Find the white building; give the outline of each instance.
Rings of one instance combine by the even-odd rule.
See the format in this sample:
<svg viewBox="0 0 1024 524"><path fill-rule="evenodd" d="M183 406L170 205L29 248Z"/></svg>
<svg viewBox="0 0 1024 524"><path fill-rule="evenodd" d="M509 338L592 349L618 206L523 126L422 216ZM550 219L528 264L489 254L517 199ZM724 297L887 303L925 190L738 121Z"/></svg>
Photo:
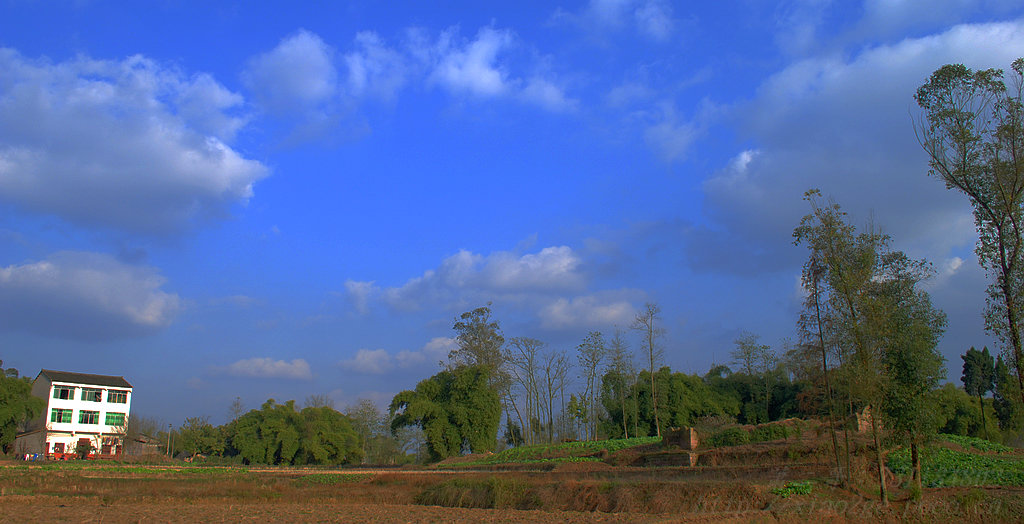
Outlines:
<svg viewBox="0 0 1024 524"><path fill-rule="evenodd" d="M18 436L15 443L15 453L42 453L59 457L66 453L73 454L79 444L89 444L94 450L94 454L109 456L121 454L123 447L124 426L130 411L132 387L123 377L56 371L43 369L33 383L32 394L47 400L46 411L29 425L28 431Z"/></svg>

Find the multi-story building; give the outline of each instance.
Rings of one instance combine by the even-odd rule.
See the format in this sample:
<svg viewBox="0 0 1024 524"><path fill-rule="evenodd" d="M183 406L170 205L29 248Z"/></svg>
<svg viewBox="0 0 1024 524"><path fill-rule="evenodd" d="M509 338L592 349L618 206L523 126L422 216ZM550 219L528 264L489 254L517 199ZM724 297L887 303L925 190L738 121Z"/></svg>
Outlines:
<svg viewBox="0 0 1024 524"><path fill-rule="evenodd" d="M122 454L126 422L129 414L133 388L123 377L56 371L43 369L33 383L32 394L47 400L46 409L40 417L29 424L28 431L17 437L15 447L16 453L39 453L60 457L66 454L73 454L80 445L87 445L94 450L92 454L109 456Z"/></svg>

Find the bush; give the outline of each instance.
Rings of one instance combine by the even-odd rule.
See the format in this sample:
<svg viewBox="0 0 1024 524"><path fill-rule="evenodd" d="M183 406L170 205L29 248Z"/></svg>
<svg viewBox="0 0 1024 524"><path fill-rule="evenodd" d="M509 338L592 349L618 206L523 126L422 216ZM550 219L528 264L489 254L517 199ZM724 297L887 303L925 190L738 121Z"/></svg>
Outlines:
<svg viewBox="0 0 1024 524"><path fill-rule="evenodd" d="M774 440L787 439L792 435L789 427L783 424L766 424L754 428L750 433L750 442L761 442Z"/></svg>
<svg viewBox="0 0 1024 524"><path fill-rule="evenodd" d="M733 427L722 430L706 439L704 442L708 447L713 447L734 446L750 443L750 436L746 431L739 427Z"/></svg>

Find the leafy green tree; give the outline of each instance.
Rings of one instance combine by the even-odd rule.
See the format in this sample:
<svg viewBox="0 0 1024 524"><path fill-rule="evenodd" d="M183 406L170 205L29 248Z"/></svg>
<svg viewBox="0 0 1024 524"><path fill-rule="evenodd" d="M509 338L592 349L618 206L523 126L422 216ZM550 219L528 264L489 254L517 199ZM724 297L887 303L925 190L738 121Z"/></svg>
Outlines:
<svg viewBox="0 0 1024 524"><path fill-rule="evenodd" d="M504 378L500 372L503 367L504 360L501 351L505 341L499 322L494 320L489 305L480 307L460 315L452 327L456 332L457 347L449 353L449 359L452 367L465 366L482 366L488 369L492 380L500 380Z"/></svg>
<svg viewBox="0 0 1024 524"><path fill-rule="evenodd" d="M871 282L873 292L881 303L885 328L883 334L882 371L885 376L880 414L884 419L886 428L899 440L910 444L913 478L920 493L922 487L919 447L936 434L938 422L934 407L933 391L944 376L943 357L935 350L946 324L945 314L933 306L927 293L916 288L919 282L930 274L900 253L895 253L887 264L895 269L889 272L889 277Z"/></svg>
<svg viewBox="0 0 1024 524"><path fill-rule="evenodd" d="M820 192L811 189L804 196L811 205L812 213L804 217L793 233L797 243L807 245L820 268L820 290L828 302L826 323L836 347L849 408L857 405L870 409L871 432L882 504L888 504L888 493L884 473L882 438L878 419L884 415L889 398L920 393L910 385L901 389L899 382L904 375L929 375L935 343L944 326L944 316L933 308L927 296L916 287L931 274L930 265L925 261L912 260L903 253L890 248L891 239L870 226L866 232L858 233L836 202L820 203ZM919 424L926 429L924 414L916 415L907 424ZM915 405L917 397L906 396L902 401ZM847 471L849 471L849 439L847 435Z"/></svg>
<svg viewBox="0 0 1024 524"><path fill-rule="evenodd" d="M271 398L258 409L250 411L229 425L227 430L231 446L247 463L264 464L340 464L358 461L362 455L358 438L347 417L329 407L308 407L299 412L295 410L294 399L280 405Z"/></svg>
<svg viewBox="0 0 1024 524"><path fill-rule="evenodd" d="M985 438L988 439L987 426L985 420L984 403L983 399L984 395L993 390L995 385L995 363L986 346L981 352L972 347L962 356L963 364L961 380L967 393L978 397L979 409L982 419L982 424L985 429Z"/></svg>
<svg viewBox="0 0 1024 524"><path fill-rule="evenodd" d="M295 464L347 464L359 462L363 455L358 436L352 426L348 417L328 406L305 407L300 413L301 420L300 445L293 462Z"/></svg>
<svg viewBox="0 0 1024 524"><path fill-rule="evenodd" d="M1012 377L1012 373L1001 355L997 359L995 367L995 385L993 397L993 405L1000 429L1007 430L1019 429L1020 425L1019 415L1021 411L1015 400L1019 393L1017 383Z"/></svg>
<svg viewBox="0 0 1024 524"><path fill-rule="evenodd" d="M19 425L38 416L45 408L45 401L31 395L32 383L27 377L19 377L18 371L13 368L2 369L3 361L0 359L0 368L3 372L0 376L0 450L7 452L14 441Z"/></svg>
<svg viewBox="0 0 1024 524"><path fill-rule="evenodd" d="M211 425L207 416L186 418L178 433L181 448L193 457L200 454L209 455L222 455L225 448L224 436L220 429Z"/></svg>
<svg viewBox="0 0 1024 524"><path fill-rule="evenodd" d="M441 372L418 383L414 390L400 392L393 399L390 406L390 412L393 418L391 425L393 433L404 426L419 426L423 431L432 460L439 460L460 454L465 450L476 452L490 451L495 446L501 415L501 404L499 395L491 383L491 369L481 365L459 366Z"/></svg>
<svg viewBox="0 0 1024 524"><path fill-rule="evenodd" d="M1022 318L1024 314L1024 105L1024 58L1013 61L1008 83L1002 70L992 69L974 71L960 64L941 66L917 92L915 99L924 112L925 122L918 126L919 140L930 158L930 174L944 181L948 189L955 189L966 196L972 207L979 236L976 252L980 263L994 280L988 288L986 328L1006 345L1011 366L1015 367L1020 397L1024 403L1024 353L1021 340Z"/></svg>

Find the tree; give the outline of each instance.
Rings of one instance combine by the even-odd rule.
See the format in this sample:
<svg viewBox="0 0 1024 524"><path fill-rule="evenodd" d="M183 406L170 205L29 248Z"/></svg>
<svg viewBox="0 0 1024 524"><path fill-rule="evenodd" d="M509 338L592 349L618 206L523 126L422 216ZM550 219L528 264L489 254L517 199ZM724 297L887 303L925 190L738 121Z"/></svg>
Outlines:
<svg viewBox="0 0 1024 524"><path fill-rule="evenodd" d="M1005 430L1019 428L1019 415L1021 410L1015 400L1019 393L1018 386L1001 354L997 359L995 367L995 385L993 397L993 406L999 424L999 428Z"/></svg>
<svg viewBox="0 0 1024 524"><path fill-rule="evenodd" d="M500 381L504 378L500 372L503 362L501 350L505 340L498 322L491 317L490 304L461 314L452 327L457 333L457 347L449 353L450 367L482 365L490 371L492 380Z"/></svg>
<svg viewBox="0 0 1024 524"><path fill-rule="evenodd" d="M228 416L229 422L236 420L240 417L246 413L246 409L240 397L236 396L232 402L228 409Z"/></svg>
<svg viewBox="0 0 1024 524"><path fill-rule="evenodd" d="M590 440L597 440L597 431L599 415L598 402L598 378L601 374L601 368L607 355L607 350L602 333L592 330L577 347L578 359L585 383L585 387L582 398L587 416L586 421L586 437Z"/></svg>
<svg viewBox="0 0 1024 524"><path fill-rule="evenodd" d="M516 401L517 395L510 391L508 399L517 415L519 422L520 436L524 437L527 444L537 443L543 430L540 426L542 407L540 367L541 363L541 353L546 345L539 340L526 337L517 337L509 340L504 351L504 359L511 381L510 387L521 389L522 410ZM516 444L514 439L512 445Z"/></svg>
<svg viewBox="0 0 1024 524"><path fill-rule="evenodd" d="M656 367L663 355L663 351L658 340L664 335L664 330L660 325L660 307L654 303L646 303L643 310L635 316L631 328L639 332L643 341L642 345L647 362L650 376L651 414L653 416L656 435L661 436L658 414L658 397L654 379Z"/></svg>
<svg viewBox="0 0 1024 524"><path fill-rule="evenodd" d="M284 404L279 404L270 398L259 410L252 410L230 424L227 429L231 445L246 463L291 465L296 464L339 464L356 462L362 455L358 438L347 417L329 407L308 407L299 412L295 410L295 400L290 400Z"/></svg>
<svg viewBox="0 0 1024 524"><path fill-rule="evenodd" d="M193 458L200 454L209 455L223 455L225 445L223 435L220 430L209 423L209 417L203 417L192 417L186 418L178 433L179 446Z"/></svg>
<svg viewBox="0 0 1024 524"><path fill-rule="evenodd" d="M610 381L602 380L602 390L610 390L611 395L618 400L615 408L621 411L620 418L622 426L622 434L624 438L629 438L628 418L632 411L627 406L627 400L630 396L630 391L634 388L636 373L634 368L633 357L623 336L621 330L617 329L611 340L608 348L610 360L609 372L604 377L611 377ZM606 403L606 408L611 415L612 411Z"/></svg>
<svg viewBox="0 0 1024 524"><path fill-rule="evenodd" d="M963 361L962 375L961 379L966 392L970 395L978 397L979 407L986 439L989 438L985 418L983 396L995 388L995 363L986 346L981 352L972 347L961 357Z"/></svg>
<svg viewBox="0 0 1024 524"><path fill-rule="evenodd" d="M892 398L921 407L919 392L912 384L900 390L898 382L902 376L929 376L927 363L934 357L934 345L944 326L944 315L932 308L926 293L919 291L916 286L932 274L927 261L912 260L904 254L889 247L891 239L869 224L866 232L859 233L847 220L839 205L832 201L823 206L819 203L820 192L811 189L804 196L811 205L812 213L804 217L794 232L796 243L808 245L821 269L820 284L828 303L828 325L840 358L849 408L856 404L869 408L873 444L882 504L888 503L879 419ZM925 413L911 410L905 416L922 431L927 429ZM847 472L849 468L849 441L847 437Z"/></svg>
<svg viewBox="0 0 1024 524"><path fill-rule="evenodd" d="M485 366L459 366L441 372L418 383L415 389L400 392L392 400L389 410L392 417L391 428L393 433L406 426L417 426L422 428L431 459L436 461L459 454L466 450L476 453L491 450L495 446L501 415L501 404L499 395L491 384L491 369Z"/></svg>
<svg viewBox="0 0 1024 524"><path fill-rule="evenodd" d="M6 452L15 439L19 425L38 416L45 408L45 400L31 395L32 383L27 377L19 377L18 371L14 368L2 369L3 361L0 359L0 370L4 370L0 377L0 450Z"/></svg>
<svg viewBox="0 0 1024 524"><path fill-rule="evenodd" d="M986 329L1004 343L1011 364L1016 370L1019 393L1024 404L1024 356L1021 333L1024 310L1024 105L1024 58L1013 61L1008 87L1003 71L995 69L974 71L962 65L945 65L934 72L926 83L918 89L915 99L924 112L925 121L918 126L918 139L930 158L930 174L943 180L948 188L962 192L971 204L979 237L976 252L980 263L993 281L989 286L985 316Z"/></svg>

